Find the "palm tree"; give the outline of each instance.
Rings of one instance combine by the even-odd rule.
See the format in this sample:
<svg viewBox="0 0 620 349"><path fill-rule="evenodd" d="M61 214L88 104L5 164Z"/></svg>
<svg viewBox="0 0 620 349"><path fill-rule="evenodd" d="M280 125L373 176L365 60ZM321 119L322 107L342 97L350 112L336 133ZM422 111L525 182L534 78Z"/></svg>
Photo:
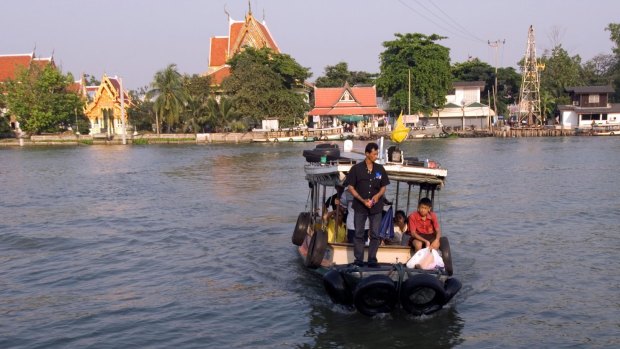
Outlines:
<svg viewBox="0 0 620 349"><path fill-rule="evenodd" d="M166 122L170 133L173 125L179 121L179 117L183 110L185 104L186 98L183 87L181 74L178 72L176 64L170 64L163 70L158 71L155 75L153 82L150 83L151 89L147 94L148 99L155 97L154 108L156 114L157 132L159 135L159 122L158 117L161 116Z"/></svg>
<svg viewBox="0 0 620 349"><path fill-rule="evenodd" d="M187 98L186 109L184 114L183 127L185 132L191 130L195 133L201 131L208 118L207 106L204 99L200 96L194 96L188 95Z"/></svg>
<svg viewBox="0 0 620 349"><path fill-rule="evenodd" d="M220 130L230 125L234 121L238 119L239 115L235 109L231 100L222 96L219 101L212 97L207 100L207 120L212 127L217 130Z"/></svg>

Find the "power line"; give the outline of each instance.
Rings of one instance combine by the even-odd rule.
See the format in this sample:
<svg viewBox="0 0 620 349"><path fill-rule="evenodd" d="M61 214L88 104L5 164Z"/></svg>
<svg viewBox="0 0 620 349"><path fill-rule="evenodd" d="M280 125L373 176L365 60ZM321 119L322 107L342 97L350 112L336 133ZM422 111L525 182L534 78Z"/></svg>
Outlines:
<svg viewBox="0 0 620 349"><path fill-rule="evenodd" d="M402 5L406 7L413 12L419 15L426 20L437 26L447 32L454 35L467 40L484 42L484 41L474 36L470 36L464 35L460 33L461 29L455 29L458 31L455 31L447 27L424 15L422 12L418 11L402 0L398 0ZM436 17L441 21L443 21L443 19L425 6L416 0L414 0L418 5L427 11L432 15Z"/></svg>
<svg viewBox="0 0 620 349"><path fill-rule="evenodd" d="M473 38L475 38L477 41L484 42L484 40L478 37L467 29L467 28L460 24L447 13L440 8L435 2L431 1L429 1L429 3L439 10L442 14L446 16L450 21L450 23L454 23L459 29L464 31L465 32Z"/></svg>

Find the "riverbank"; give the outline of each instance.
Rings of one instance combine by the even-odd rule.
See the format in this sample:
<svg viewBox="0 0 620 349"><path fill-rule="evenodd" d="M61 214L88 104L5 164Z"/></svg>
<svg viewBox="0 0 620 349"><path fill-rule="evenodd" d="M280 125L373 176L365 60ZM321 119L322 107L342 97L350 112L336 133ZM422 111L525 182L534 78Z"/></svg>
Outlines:
<svg viewBox="0 0 620 349"><path fill-rule="evenodd" d="M126 140L127 144L141 145L150 144L190 144L194 143L198 144L219 143L248 143L252 141L253 136L253 132L239 133L234 133L213 133L191 134L149 134L127 135ZM57 135L35 135L28 138L12 138L0 139L0 146L37 146L60 145L100 145L123 144L122 137L117 135L111 138L101 137L94 137L91 135L59 134Z"/></svg>
<svg viewBox="0 0 620 349"><path fill-rule="evenodd" d="M251 143L253 139L265 137L262 134L258 135L252 132L239 133L232 132L228 133L171 134L149 134L127 135L126 144L142 145L151 144L196 144L227 143L231 144L240 143ZM111 138L101 137L94 137L90 135L59 134L55 135L35 135L28 138L8 138L0 139L0 147L25 146L72 145L104 145L123 144L122 137L117 135ZM488 137L509 138L575 136L575 131L570 129L546 128L510 128L504 127L491 130L475 130L457 131L447 136L451 138L469 138ZM355 139L375 139L382 136L389 137L389 132L355 135ZM421 137L410 137L411 140L416 139L439 138L435 135L428 134Z"/></svg>

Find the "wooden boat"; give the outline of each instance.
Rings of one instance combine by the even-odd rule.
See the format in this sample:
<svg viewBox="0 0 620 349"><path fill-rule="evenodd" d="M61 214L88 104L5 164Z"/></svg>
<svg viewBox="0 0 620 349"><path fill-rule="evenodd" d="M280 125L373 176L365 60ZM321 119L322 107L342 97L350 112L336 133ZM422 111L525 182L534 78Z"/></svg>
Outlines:
<svg viewBox="0 0 620 349"><path fill-rule="evenodd" d="M597 136L607 136L620 135L620 125L601 125L597 126L593 126L591 131L592 135Z"/></svg>
<svg viewBox="0 0 620 349"><path fill-rule="evenodd" d="M294 127L296 128L291 128L272 130L253 129L253 133L260 136L252 138L252 142L270 142L274 143L283 142L303 142L326 141L340 141L348 139L353 139L354 134L343 132L342 127L338 127L317 129L304 127Z"/></svg>
<svg viewBox="0 0 620 349"><path fill-rule="evenodd" d="M354 164L364 160L364 155L346 150L350 141L345 141L345 151L337 151L338 145L325 145L303 152L307 161L304 166L305 178L309 185L309 211L300 213L292 237L292 242L297 245L299 254L307 267L322 276L326 291L334 303L356 308L361 313L371 316L392 311L399 307L414 315L430 314L440 310L461 289L461 284L454 276L449 241L442 230L440 251L446 267L432 270L411 269L405 265L413 255L413 251L409 246L387 245L379 247L377 254L379 267L354 266L353 244L344 242L328 242L322 219L327 189L342 183L346 175ZM394 212L404 208L408 214L417 207L418 200L412 200L411 194L414 188L419 188L417 198L426 197L434 201L436 193L444 186L447 173L437 162L430 160L421 161L417 158L405 157L402 151L393 146L384 151L381 145L379 162L383 165L391 182L385 197L391 195Z"/></svg>

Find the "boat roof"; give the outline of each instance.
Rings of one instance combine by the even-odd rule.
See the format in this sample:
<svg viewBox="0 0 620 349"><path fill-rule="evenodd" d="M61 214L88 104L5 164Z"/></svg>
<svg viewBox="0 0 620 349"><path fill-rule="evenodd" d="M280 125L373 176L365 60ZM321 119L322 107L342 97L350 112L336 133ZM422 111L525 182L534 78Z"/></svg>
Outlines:
<svg viewBox="0 0 620 349"><path fill-rule="evenodd" d="M402 162L393 162L381 161L380 159L375 162L383 165L391 181L397 181L406 182L410 184L429 184L444 187L447 174L447 169L441 168L436 161L431 161L436 167L432 168L419 165L420 161L410 162L406 159ZM362 154L354 152L341 152L339 159L326 163L307 163L304 168L306 175L306 180L319 183L325 185L331 185L342 184L347 174L353 165L364 160L365 156Z"/></svg>

